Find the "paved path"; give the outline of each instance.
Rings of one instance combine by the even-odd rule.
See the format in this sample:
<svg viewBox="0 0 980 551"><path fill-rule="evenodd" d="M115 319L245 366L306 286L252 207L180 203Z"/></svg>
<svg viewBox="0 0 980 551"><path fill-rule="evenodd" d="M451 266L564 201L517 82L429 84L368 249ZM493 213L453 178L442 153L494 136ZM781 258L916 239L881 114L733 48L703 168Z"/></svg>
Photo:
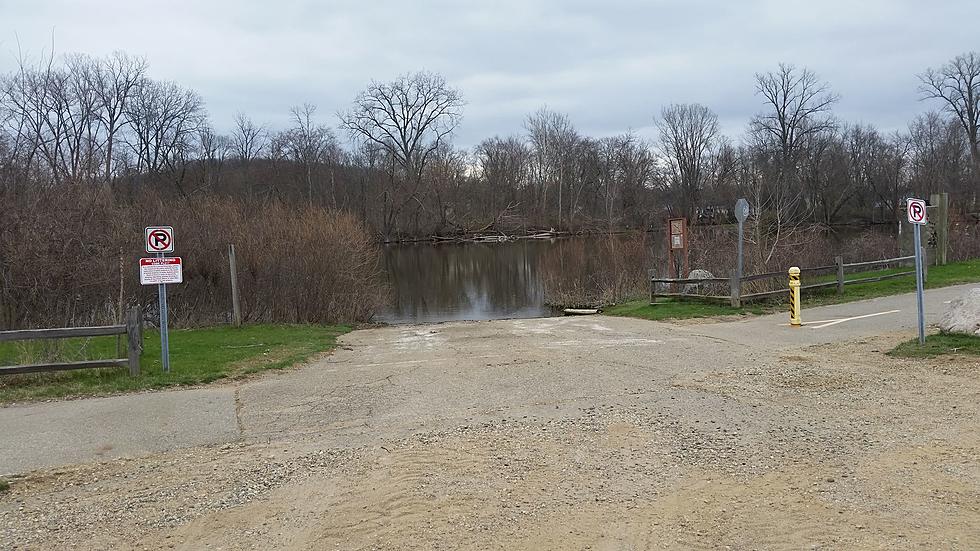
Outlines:
<svg viewBox="0 0 980 551"><path fill-rule="evenodd" d="M396 326L355 332L342 338L343 347L326 359L301 369L269 374L241 384L0 408L0 430L4 443L0 450L0 474L232 441L272 441L313 435L337 446L360 445L425 429L455 426L517 412L546 417L602 396L624 401L653 392L683 394L683 389L663 389L661 375L689 372L693 377L706 366L752 362L793 347L844 341L895 331L914 331L915 316L914 294L804 310L805 328L789 328L785 314L724 323L671 324L601 316L467 322L417 326ZM928 291L927 296L928 321L934 321L947 303L972 285ZM751 417L751 411L731 411L733 415Z"/></svg>
<svg viewBox="0 0 980 551"><path fill-rule="evenodd" d="M775 344L800 345L839 342L891 332L906 330L914 333L916 329L917 308L915 294L911 293L842 304L804 309L801 316L804 323L803 327L795 328L789 327L789 313L755 317L740 321L707 325L698 329L706 334L739 342L758 345ZM968 284L925 291L926 321L927 327L936 324L950 301L962 296L967 289L980 287L980 284Z"/></svg>
<svg viewBox="0 0 980 551"><path fill-rule="evenodd" d="M3 443L0 449L0 474L126 456L136 456L177 447L183 447L230 441L240 437L235 412L234 389L226 387L131 394L122 396L50 402L0 408L0 432Z"/></svg>

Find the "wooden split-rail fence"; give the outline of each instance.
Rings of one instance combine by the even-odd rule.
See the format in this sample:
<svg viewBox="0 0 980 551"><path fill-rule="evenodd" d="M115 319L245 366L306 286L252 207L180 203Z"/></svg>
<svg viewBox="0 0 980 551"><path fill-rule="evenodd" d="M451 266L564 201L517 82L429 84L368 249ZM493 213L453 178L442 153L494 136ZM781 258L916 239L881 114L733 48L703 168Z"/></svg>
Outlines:
<svg viewBox="0 0 980 551"><path fill-rule="evenodd" d="M90 360L67 362L27 364L28 365L0 366L0 375L61 371L94 368L128 367L131 376L140 375L140 357L142 350L142 329L140 309L133 307L127 313L126 323L122 325L64 328L0 331L0 342L46 339L53 339L121 335L126 335L128 343L128 354L127 358Z"/></svg>
<svg viewBox="0 0 980 551"><path fill-rule="evenodd" d="M743 303L783 296L788 292L788 271L778 271L744 276L740 278L734 274L727 278L714 277L677 279L671 278L658 278L654 273L650 273L651 293L651 303L655 304L659 298L728 302L732 307L740 307ZM866 271L914 263L914 256L907 256L864 262L844 263L842 257L837 256L834 265L805 268L800 268L801 276L816 276L835 274L836 279L801 285L801 290L808 290L835 287L838 294L843 294L846 285L872 282L915 275L914 267L910 270L876 276L847 279L847 274L856 271ZM771 289L755 290L745 293L747 284L756 284L763 281L769 281ZM697 292L704 289L714 290L715 294ZM717 293L722 289L726 289L728 294Z"/></svg>

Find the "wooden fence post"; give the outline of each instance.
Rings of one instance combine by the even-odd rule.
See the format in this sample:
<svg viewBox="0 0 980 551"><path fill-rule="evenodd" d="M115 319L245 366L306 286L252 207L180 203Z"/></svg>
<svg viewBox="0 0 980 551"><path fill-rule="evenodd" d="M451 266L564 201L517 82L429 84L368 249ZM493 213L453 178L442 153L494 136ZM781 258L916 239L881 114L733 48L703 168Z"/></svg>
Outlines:
<svg viewBox="0 0 980 551"><path fill-rule="evenodd" d="M741 308L741 279L738 273L732 273L730 277L730 292L731 306L734 308Z"/></svg>
<svg viewBox="0 0 980 551"><path fill-rule="evenodd" d="M837 294L841 296L844 292L844 265L842 256L836 256L835 260L837 279Z"/></svg>
<svg viewBox="0 0 980 551"><path fill-rule="evenodd" d="M142 339L142 327L140 310L138 306L133 306L128 310L126 323L128 347L128 364L131 377L140 375L140 356L143 348Z"/></svg>
<svg viewBox="0 0 980 551"><path fill-rule="evenodd" d="M648 279L650 286L650 302L651 304L655 302L655 291L656 293L655 285L652 280L656 275L656 271L653 269L648 269Z"/></svg>
<svg viewBox="0 0 980 551"><path fill-rule="evenodd" d="M921 255L922 267L923 283L928 282L928 273L929 259L927 254L928 248L924 244L921 248Z"/></svg>
<svg viewBox="0 0 980 551"><path fill-rule="evenodd" d="M930 204L937 209L935 213L930 214L930 225L934 227L935 237L936 265L946 265L949 245L949 196L947 192L932 194L930 197Z"/></svg>
<svg viewBox="0 0 980 551"><path fill-rule="evenodd" d="M239 289L238 282L236 257L234 244L229 244L228 251L230 272L233 309L233 322L236 327L240 327L242 323L241 314Z"/></svg>

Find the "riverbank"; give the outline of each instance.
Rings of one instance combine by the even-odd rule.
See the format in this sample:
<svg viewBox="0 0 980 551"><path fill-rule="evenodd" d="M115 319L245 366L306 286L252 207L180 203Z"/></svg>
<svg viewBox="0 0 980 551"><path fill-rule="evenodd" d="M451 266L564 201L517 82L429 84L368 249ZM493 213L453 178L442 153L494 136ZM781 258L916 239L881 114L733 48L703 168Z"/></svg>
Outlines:
<svg viewBox="0 0 980 551"><path fill-rule="evenodd" d="M145 331L140 375L132 378L125 368L92 369L64 372L0 376L0 404L72 397L100 396L128 392L204 384L221 379L243 377L259 371L288 368L334 348L339 336L352 330L350 326L296 325L249 325L238 328L225 326L170 331L171 371L168 375L162 372L160 339L157 331ZM73 361L118 357L116 337L95 337L54 341L32 341L17 343L0 343L0 365L32 363L42 360Z"/></svg>
<svg viewBox="0 0 980 551"><path fill-rule="evenodd" d="M775 312L785 308L783 299L749 304L739 308L716 303L701 302L696 299L684 300L666 300L652 305L648 297L610 306L603 309L603 314L656 320L755 315ZM844 294L838 295L834 289L807 290L802 295L802 308L842 303L907 293L915 291L915 276L905 277L844 286ZM925 288L930 289L962 284L980 282L980 258L957 262L951 262L944 266L929 266ZM859 279L908 271L908 267L848 274L847 279ZM818 282L832 280L834 276L824 276L813 279Z"/></svg>

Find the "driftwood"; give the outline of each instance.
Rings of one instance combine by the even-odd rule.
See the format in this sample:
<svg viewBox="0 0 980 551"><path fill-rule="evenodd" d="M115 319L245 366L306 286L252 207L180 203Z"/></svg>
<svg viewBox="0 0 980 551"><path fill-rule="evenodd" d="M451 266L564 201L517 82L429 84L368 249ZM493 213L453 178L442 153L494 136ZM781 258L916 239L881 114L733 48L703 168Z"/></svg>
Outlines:
<svg viewBox="0 0 980 551"><path fill-rule="evenodd" d="M597 309L579 308L565 308L563 311L565 315L592 315L600 313L601 310Z"/></svg>
<svg viewBox="0 0 980 551"><path fill-rule="evenodd" d="M553 239L567 235L566 233L553 231L545 231L530 234L516 235L506 234L502 232L494 234L475 234L451 236L444 236L434 235L430 236L429 241L436 243L492 243L505 242L519 240L534 240Z"/></svg>

